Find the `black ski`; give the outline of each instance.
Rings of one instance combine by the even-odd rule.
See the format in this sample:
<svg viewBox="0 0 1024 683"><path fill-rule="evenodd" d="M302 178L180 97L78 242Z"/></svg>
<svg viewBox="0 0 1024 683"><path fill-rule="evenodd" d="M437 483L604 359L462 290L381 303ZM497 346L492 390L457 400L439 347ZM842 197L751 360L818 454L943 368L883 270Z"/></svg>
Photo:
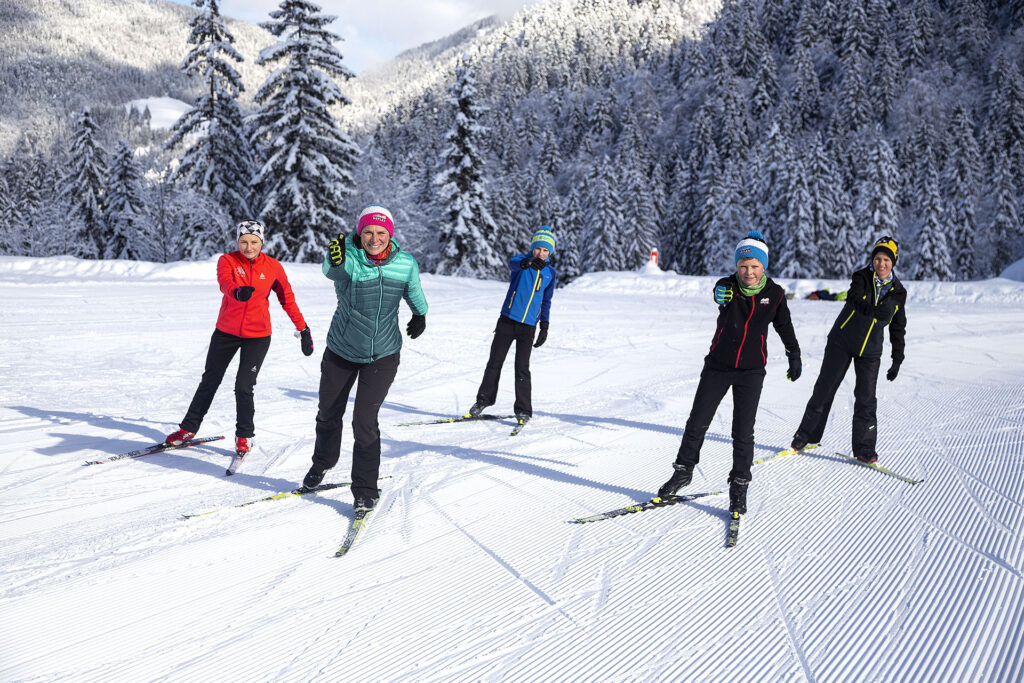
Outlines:
<svg viewBox="0 0 1024 683"><path fill-rule="evenodd" d="M922 479L914 479L906 476L874 463L867 463L859 460L855 457L841 452L835 452L835 455L860 466L876 470L881 473L895 478L912 485L921 484L924 480Z"/></svg>
<svg viewBox="0 0 1024 683"><path fill-rule="evenodd" d="M336 557L340 557L346 554L351 548L361 533L367 526L370 517L374 510L356 511L354 519L350 522L348 530L340 547L335 554Z"/></svg>
<svg viewBox="0 0 1024 683"><path fill-rule="evenodd" d="M493 420L510 419L516 417L513 415L502 415L482 414L478 416L473 416L465 415L457 417L447 418L443 418L435 420L396 424L396 426L407 426L426 425L452 423L482 420Z"/></svg>
<svg viewBox="0 0 1024 683"><path fill-rule="evenodd" d="M341 483L322 484L312 488L301 487L290 491L282 492L258 499L231 506L219 508L198 513L182 513L183 518L191 518L211 514L221 510L244 507L256 504L262 502L306 495L312 493L317 493L337 488L346 487L350 486L352 482L339 482ZM390 478L390 475L379 478L384 479Z"/></svg>
<svg viewBox="0 0 1024 683"><path fill-rule="evenodd" d="M519 418L516 425L510 433L510 436L515 436L521 432L526 425L530 418Z"/></svg>
<svg viewBox="0 0 1024 683"><path fill-rule="evenodd" d="M176 446L165 443L158 444L142 449L109 457L105 459L85 461L82 465L89 465L102 464L128 458L136 458L165 451L186 448L224 439L224 436L214 436L188 440Z"/></svg>
<svg viewBox="0 0 1024 683"><path fill-rule="evenodd" d="M569 522L579 524L609 519L624 515L676 504L689 502L704 497L722 494L720 491L674 496L669 496L662 498L657 497L647 502L634 504L588 517L574 519Z"/></svg>
<svg viewBox="0 0 1024 683"><path fill-rule="evenodd" d="M733 547L737 544L740 520L740 515L737 511L730 514L730 519L727 532L726 543L726 547Z"/></svg>
<svg viewBox="0 0 1024 683"><path fill-rule="evenodd" d="M786 449L769 456L764 457L753 461L752 464L759 464L785 457L791 455L801 453L812 450L818 447L820 444L815 443L806 445L803 449Z"/></svg>

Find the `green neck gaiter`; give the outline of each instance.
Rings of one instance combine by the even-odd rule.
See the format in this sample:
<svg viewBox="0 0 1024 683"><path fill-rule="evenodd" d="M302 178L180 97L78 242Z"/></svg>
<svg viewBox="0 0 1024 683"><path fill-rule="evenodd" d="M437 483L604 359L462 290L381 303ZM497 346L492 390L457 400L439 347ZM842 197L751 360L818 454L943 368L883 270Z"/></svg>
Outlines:
<svg viewBox="0 0 1024 683"><path fill-rule="evenodd" d="M741 293L745 296L753 296L761 292L765 286L767 281L767 275L763 274L758 284L753 287L746 287L741 284L739 286Z"/></svg>

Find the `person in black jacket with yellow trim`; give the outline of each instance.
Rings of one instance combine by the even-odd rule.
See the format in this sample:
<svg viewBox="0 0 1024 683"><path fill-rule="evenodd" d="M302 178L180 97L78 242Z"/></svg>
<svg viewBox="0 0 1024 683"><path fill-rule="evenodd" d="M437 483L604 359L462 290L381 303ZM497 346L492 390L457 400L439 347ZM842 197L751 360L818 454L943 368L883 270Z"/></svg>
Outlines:
<svg viewBox="0 0 1024 683"><path fill-rule="evenodd" d="M680 488L689 484L707 431L720 403L729 389L733 390L733 465L730 475L730 512L742 514L746 513L746 492L751 479L751 467L753 458L755 418L766 370L768 325L773 324L785 346L789 366L786 377L795 382L801 374L800 351L790 316L784 289L764 274L769 262L767 245L760 231L752 231L738 244L735 254L737 272L717 281L713 296L719 308L716 332L702 371L693 404L675 462L673 475L658 491L658 497L674 496Z"/></svg>
<svg viewBox="0 0 1024 683"><path fill-rule="evenodd" d="M835 395L849 367L853 363L856 377L852 426L852 444L855 458L867 464L877 461L876 387L886 327L890 329L892 363L886 375L887 381L895 380L904 359L907 291L893 272L898 256L898 242L885 235L873 245L871 266L854 272L844 307L829 333L820 372L801 422L793 438L792 447L798 450L821 440Z"/></svg>

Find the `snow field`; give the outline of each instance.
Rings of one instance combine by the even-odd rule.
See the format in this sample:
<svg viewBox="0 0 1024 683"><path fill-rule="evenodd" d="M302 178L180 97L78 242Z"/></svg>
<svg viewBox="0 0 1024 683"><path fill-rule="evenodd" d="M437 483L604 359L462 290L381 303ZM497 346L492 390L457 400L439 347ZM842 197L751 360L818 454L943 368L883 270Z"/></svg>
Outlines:
<svg viewBox="0 0 1024 683"><path fill-rule="evenodd" d="M459 414L473 402L504 288L501 283L423 276L430 309L426 334L405 344L397 380L381 412L383 496L369 527L348 556L333 558L353 509L347 488L233 509L218 509L296 487L308 467L313 444L320 354L334 305L333 290L314 265L285 265L318 350L303 358L286 316L272 300L275 335L256 390L257 449L235 477L225 478L231 441L90 467L80 462L158 441L179 421L198 382L219 304L212 262L167 265L0 257L0 371L0 680L769 680L1014 681L1024 676L1024 556L1021 501L1024 490L1024 285L1006 280L951 284L909 283L907 358L896 383L878 383L881 464L926 482L914 487L837 459L835 451L849 452L852 372L837 396L824 445L815 451L756 466L738 547L724 549L727 494L581 526L567 521L649 498L669 474L714 326L713 279L649 274L594 274L556 292L549 341L532 355L535 418L517 438L507 436L513 421L398 427L398 423ZM756 458L786 447L814 384L827 333L840 303L791 300L805 371L798 383L787 382L782 343L773 333L756 431ZM731 399L727 396L711 426L690 491L724 491L731 458ZM232 366L200 433L233 437ZM511 414L511 353L493 413ZM351 432L346 428L341 461L324 481L347 481ZM797 295L839 282L783 281ZM180 514L214 509L216 513L185 521Z"/></svg>

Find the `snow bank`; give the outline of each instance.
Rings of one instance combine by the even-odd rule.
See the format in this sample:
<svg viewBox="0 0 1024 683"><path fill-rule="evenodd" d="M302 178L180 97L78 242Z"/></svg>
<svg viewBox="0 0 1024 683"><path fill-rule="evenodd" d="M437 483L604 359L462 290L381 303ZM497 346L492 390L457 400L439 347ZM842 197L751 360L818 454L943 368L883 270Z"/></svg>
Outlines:
<svg viewBox="0 0 1024 683"><path fill-rule="evenodd" d="M28 277L51 280L64 279L79 281L208 281L215 276L216 256L203 261L160 263L114 260L85 260L67 256L38 258L0 256L0 281L23 281ZM644 267L640 272L603 272L586 274L566 286L567 291L634 296L642 295L665 296L680 298L708 298L718 278L713 276L689 276ZM911 303L980 303L991 304L1024 303L1024 261L1015 264L1020 272L1008 268L1003 277L980 281L958 282L904 281L909 290ZM780 284L799 299L816 290L844 291L849 283L845 280L801 279L777 279ZM286 270L291 281L319 280L322 276L319 264L286 263ZM424 274L424 280L430 279L439 285L446 283L457 288L473 287L491 283L500 288L505 284L492 281L480 281Z"/></svg>
<svg viewBox="0 0 1024 683"><path fill-rule="evenodd" d="M1001 276L1003 278L1021 282L1024 282L1024 258L1007 267L1002 273Z"/></svg>

